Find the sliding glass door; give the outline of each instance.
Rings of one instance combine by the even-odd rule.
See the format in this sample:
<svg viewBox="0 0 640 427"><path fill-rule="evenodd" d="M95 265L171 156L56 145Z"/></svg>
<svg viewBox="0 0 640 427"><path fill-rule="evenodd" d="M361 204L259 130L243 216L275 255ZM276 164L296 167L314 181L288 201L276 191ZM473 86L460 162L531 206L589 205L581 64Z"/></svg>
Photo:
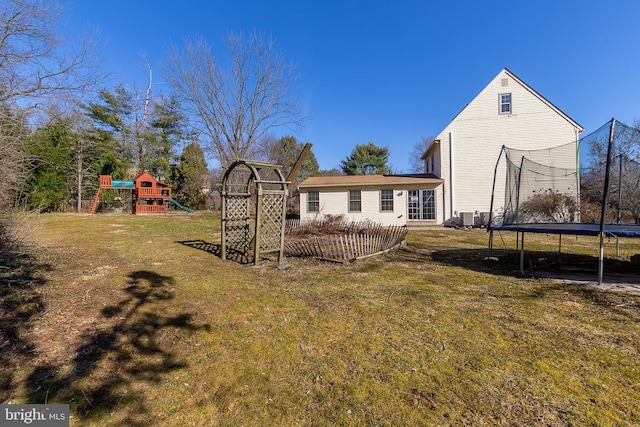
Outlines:
<svg viewBox="0 0 640 427"><path fill-rule="evenodd" d="M436 220L435 190L425 189L420 190L408 190L408 220Z"/></svg>

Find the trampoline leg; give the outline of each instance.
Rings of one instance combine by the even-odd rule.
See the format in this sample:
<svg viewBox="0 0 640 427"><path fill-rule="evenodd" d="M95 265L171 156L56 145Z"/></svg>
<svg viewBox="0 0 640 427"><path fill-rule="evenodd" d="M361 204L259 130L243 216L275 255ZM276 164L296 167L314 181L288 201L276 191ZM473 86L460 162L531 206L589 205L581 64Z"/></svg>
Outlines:
<svg viewBox="0 0 640 427"><path fill-rule="evenodd" d="M492 229L489 233L489 252L488 256L491 257L492 257L493 238L493 231Z"/></svg>
<svg viewBox="0 0 640 427"><path fill-rule="evenodd" d="M604 259L604 233L600 233L600 243L599 254L598 275L598 285L602 285L603 281Z"/></svg>
<svg viewBox="0 0 640 427"><path fill-rule="evenodd" d="M559 248L558 253L562 253L562 234L560 234L559 237Z"/></svg>
<svg viewBox="0 0 640 427"><path fill-rule="evenodd" d="M524 232L522 233L521 242L520 262L520 271L522 275L525 275L524 268Z"/></svg>

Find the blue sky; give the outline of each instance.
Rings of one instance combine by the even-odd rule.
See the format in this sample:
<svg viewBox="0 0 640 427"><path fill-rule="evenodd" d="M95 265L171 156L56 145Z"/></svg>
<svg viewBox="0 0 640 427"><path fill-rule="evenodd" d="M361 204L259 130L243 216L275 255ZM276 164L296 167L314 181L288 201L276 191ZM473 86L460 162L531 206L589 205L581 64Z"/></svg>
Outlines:
<svg viewBox="0 0 640 427"><path fill-rule="evenodd" d="M224 52L224 36L230 31L268 31L277 41L284 56L297 66L299 93L310 119L303 130L279 129L275 135L293 134L300 142L310 142L322 169L334 168L359 144L370 142L390 148L390 163L396 170L408 172L408 157L413 145L424 136L436 136L450 121L505 66L583 126L588 134L613 117L630 124L640 113L640 1L545 0L525 1L462 0L436 1L247 1L139 0L99 2L78 0L70 4L62 31L72 39L91 29L99 29L107 65L114 70L114 82L145 85L147 79L138 54L145 53L155 72L155 88L164 91L160 69L168 44L181 42L184 36L203 35L215 51Z"/></svg>

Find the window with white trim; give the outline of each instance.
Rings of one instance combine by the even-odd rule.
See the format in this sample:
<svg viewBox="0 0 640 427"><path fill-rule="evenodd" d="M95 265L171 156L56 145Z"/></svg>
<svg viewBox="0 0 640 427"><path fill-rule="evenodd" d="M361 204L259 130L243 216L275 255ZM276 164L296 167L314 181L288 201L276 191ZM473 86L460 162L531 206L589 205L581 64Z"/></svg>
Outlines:
<svg viewBox="0 0 640 427"><path fill-rule="evenodd" d="M311 191L307 193L307 212L319 212L319 192L317 191Z"/></svg>
<svg viewBox="0 0 640 427"><path fill-rule="evenodd" d="M499 97L500 104L499 107L499 113L502 114L511 114L512 112L512 104L511 93L506 93L504 94L500 94Z"/></svg>
<svg viewBox="0 0 640 427"><path fill-rule="evenodd" d="M361 202L362 204L361 190L350 190L349 193L349 212L361 212Z"/></svg>
<svg viewBox="0 0 640 427"><path fill-rule="evenodd" d="M383 212L394 212L394 197L392 189L381 189L380 192L380 210Z"/></svg>

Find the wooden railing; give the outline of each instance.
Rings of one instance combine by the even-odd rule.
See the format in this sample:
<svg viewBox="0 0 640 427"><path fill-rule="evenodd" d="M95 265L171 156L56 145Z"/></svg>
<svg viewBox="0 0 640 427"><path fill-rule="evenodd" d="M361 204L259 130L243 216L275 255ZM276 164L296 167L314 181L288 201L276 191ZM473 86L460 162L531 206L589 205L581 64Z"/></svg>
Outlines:
<svg viewBox="0 0 640 427"><path fill-rule="evenodd" d="M168 211L168 206L166 205L136 205L135 209L135 213L137 214L150 213L164 213Z"/></svg>
<svg viewBox="0 0 640 427"><path fill-rule="evenodd" d="M100 188L110 188L112 185L112 176L108 175L100 175L99 178L99 184Z"/></svg>
<svg viewBox="0 0 640 427"><path fill-rule="evenodd" d="M167 198L171 198L171 189L167 188L159 188L143 187L139 187L138 190L138 198L160 198L162 197Z"/></svg>

